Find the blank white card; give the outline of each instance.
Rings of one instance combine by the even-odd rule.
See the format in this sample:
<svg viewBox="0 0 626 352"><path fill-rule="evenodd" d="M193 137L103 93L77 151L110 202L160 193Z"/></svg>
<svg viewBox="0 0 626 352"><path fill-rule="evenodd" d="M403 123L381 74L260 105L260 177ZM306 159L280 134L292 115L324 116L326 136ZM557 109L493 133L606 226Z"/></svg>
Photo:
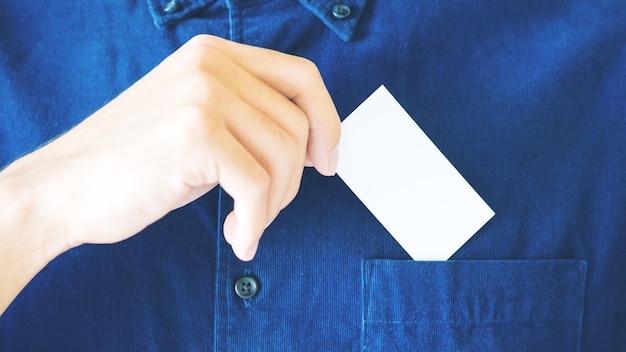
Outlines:
<svg viewBox="0 0 626 352"><path fill-rule="evenodd" d="M338 174L349 187L414 260L447 260L495 214L491 209L473 189L399 104L385 87L381 86L351 114L342 123L342 133L339 148Z"/></svg>

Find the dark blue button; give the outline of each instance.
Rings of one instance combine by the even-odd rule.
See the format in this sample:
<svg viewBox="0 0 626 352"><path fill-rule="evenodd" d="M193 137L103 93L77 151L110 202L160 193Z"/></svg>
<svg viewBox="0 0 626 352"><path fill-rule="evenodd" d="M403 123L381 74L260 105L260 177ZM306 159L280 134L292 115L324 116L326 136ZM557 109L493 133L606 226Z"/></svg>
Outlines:
<svg viewBox="0 0 626 352"><path fill-rule="evenodd" d="M254 277L250 276L244 276L237 280L235 284L235 292L240 298L245 299L249 299L253 297L257 293L258 289L258 282Z"/></svg>

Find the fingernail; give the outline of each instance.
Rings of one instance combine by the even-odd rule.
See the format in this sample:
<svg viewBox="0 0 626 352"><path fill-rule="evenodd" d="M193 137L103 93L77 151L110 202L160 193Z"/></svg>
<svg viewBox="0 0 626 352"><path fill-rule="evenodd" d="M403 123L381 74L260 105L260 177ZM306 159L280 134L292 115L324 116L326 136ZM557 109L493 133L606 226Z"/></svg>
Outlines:
<svg viewBox="0 0 626 352"><path fill-rule="evenodd" d="M335 147L331 153L329 157L329 167L330 175L335 175L337 170L339 153L338 152L338 147Z"/></svg>

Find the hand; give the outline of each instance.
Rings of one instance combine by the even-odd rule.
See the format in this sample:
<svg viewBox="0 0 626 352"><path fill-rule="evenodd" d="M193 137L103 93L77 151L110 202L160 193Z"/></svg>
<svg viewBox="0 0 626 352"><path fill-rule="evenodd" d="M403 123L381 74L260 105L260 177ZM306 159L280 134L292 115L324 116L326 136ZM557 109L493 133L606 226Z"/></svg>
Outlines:
<svg viewBox="0 0 626 352"><path fill-rule="evenodd" d="M323 175L333 175L336 167L340 122L332 101L315 66L307 60L269 50L238 44L202 34L192 39L124 93L67 133L39 150L17 161L5 171L17 176L34 192L38 217L50 222L48 228L60 229L69 247L87 243L114 243L133 235L174 209L192 201L219 184L234 198L234 211L227 216L224 228L225 237L239 258L250 261L254 256L263 230L295 196L298 190L304 165L314 166Z"/></svg>

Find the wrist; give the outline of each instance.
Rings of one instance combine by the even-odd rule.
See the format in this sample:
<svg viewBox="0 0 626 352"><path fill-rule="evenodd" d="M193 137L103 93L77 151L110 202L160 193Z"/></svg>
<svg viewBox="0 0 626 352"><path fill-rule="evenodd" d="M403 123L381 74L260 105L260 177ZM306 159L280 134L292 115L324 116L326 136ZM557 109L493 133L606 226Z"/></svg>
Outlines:
<svg viewBox="0 0 626 352"><path fill-rule="evenodd" d="M46 185L39 178L46 174L41 170L32 170L26 165L28 156L10 165L7 169L0 173L0 200L2 207L0 214L0 235L14 238L16 242L20 244L21 249L31 255L33 259L47 263L60 254L68 250L72 247L67 240L67 233L61 212L61 207L54 208L50 206L50 200L51 194L46 194Z"/></svg>
<svg viewBox="0 0 626 352"><path fill-rule="evenodd" d="M53 259L69 248L68 243L53 217L46 216L41 210L39 200L34 187L29 187L30 180L27 172L23 174L19 160L0 173L0 269L0 311L1 315L11 302L35 275Z"/></svg>

